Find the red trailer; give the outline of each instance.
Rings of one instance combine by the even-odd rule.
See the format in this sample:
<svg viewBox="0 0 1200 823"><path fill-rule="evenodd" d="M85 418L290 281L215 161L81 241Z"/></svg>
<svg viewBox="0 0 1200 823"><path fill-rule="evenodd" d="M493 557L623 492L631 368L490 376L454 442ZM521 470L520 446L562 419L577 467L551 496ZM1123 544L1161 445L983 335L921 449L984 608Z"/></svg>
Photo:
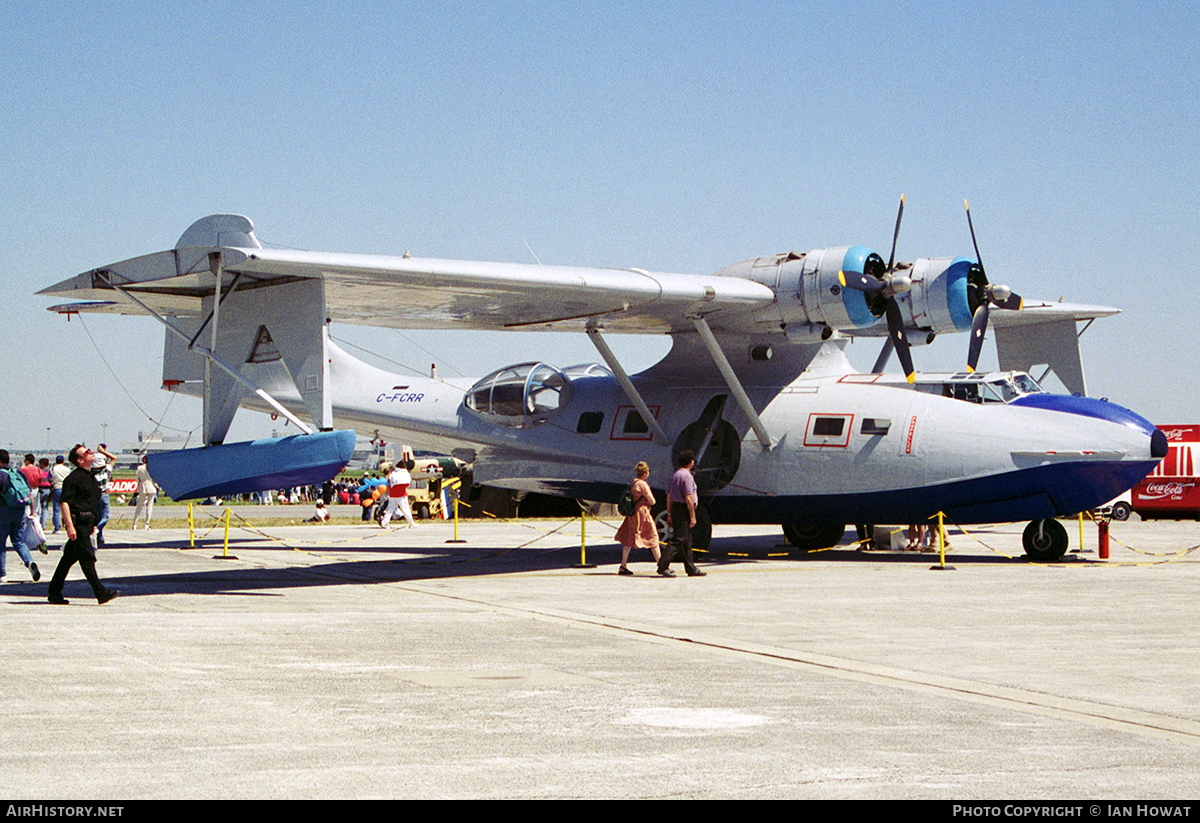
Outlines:
<svg viewBox="0 0 1200 823"><path fill-rule="evenodd" d="M1151 473L1132 490L1131 501L1133 510L1144 519L1200 519L1200 479L1197 475L1200 468L1200 424L1157 425L1167 437L1169 447L1167 455Z"/></svg>

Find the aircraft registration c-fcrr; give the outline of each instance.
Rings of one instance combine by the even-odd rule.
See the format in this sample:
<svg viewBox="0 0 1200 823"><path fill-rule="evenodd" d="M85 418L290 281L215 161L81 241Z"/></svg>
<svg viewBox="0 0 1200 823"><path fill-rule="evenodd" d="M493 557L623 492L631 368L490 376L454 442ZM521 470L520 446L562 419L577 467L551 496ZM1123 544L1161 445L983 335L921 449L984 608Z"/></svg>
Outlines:
<svg viewBox="0 0 1200 823"><path fill-rule="evenodd" d="M477 483L613 502L626 489L634 463L645 459L663 484L682 449L693 449L703 508L699 543L707 540L708 515L713 523L780 523L791 544L807 550L837 544L848 523L913 524L942 511L957 524L1029 520L1024 547L1033 559L1056 560L1067 548L1066 530L1052 519L1097 507L1138 483L1167 452L1163 434L1130 410L1085 395L1075 322L1116 313L1108 307L1029 302L988 281L978 257L924 258L905 264L889 261L862 245L754 258L707 275L310 252L262 248L247 217L216 214L194 222L174 248L93 269L40 292L82 300L50 310L149 314L166 326L163 386L204 396L204 448L174 453L184 458L150 469L170 494L178 478L213 475L208 489L251 490L331 476L345 457L324 454L321 433L348 426L473 460ZM396 375L355 359L330 340L329 321L409 329L548 330L585 333L604 362L560 368L541 361L517 364L471 382ZM220 445L239 406L287 415L307 433L274 450ZM916 375L907 348L940 334L971 331L966 370L958 374ZM665 358L640 374L628 375L604 338L614 333L669 334L674 344ZM886 340L874 373L856 373L843 352L854 335ZM974 372L990 313L1003 372ZM1035 363L1048 363L1074 395L1049 394L1025 372ZM897 352L904 374L882 374L890 352Z"/></svg>

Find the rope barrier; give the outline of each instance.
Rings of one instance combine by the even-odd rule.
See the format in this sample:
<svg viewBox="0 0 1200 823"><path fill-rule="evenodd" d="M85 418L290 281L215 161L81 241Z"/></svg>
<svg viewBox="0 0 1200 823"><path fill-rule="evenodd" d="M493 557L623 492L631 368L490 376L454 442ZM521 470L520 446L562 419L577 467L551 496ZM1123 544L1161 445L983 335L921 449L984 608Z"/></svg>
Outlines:
<svg viewBox="0 0 1200 823"><path fill-rule="evenodd" d="M340 540L311 541L309 542L289 540L273 535L254 525L236 512L228 510L239 522L236 528L275 543L286 549L318 557L322 555L315 552L305 550L300 546L335 546L367 541L377 537L391 534L392 530L373 532L368 535ZM527 548L541 540L558 533L577 522L581 518L572 518L551 530L540 529L529 524L516 522L512 524L541 532L539 535L520 545L468 558L461 558L451 562L473 562L502 556L507 553ZM212 527L200 537L205 537L224 523L224 511L219 515L205 511L201 512L215 521ZM558 547L551 549L546 549L547 553L562 551L574 547ZM498 516L483 512L498 520Z"/></svg>

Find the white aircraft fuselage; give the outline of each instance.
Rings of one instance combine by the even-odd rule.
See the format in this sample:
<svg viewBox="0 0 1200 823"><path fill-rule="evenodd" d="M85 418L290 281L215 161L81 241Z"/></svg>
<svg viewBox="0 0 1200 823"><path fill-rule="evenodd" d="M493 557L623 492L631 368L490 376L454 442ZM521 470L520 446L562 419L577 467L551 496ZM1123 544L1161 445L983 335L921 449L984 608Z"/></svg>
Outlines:
<svg viewBox="0 0 1200 823"><path fill-rule="evenodd" d="M503 423L467 407L470 381L447 381L393 374L359 361L331 343L330 378L336 424L429 449L473 451L476 482L593 500L615 500L627 486L638 460L651 465L651 483L662 489L681 448L696 450L703 503L716 523L911 523L943 512L955 523L1031 520L1067 515L1097 507L1136 483L1156 466L1154 426L1125 408L1097 399L1034 393L1006 402L977 403L934 394L895 379L853 372L833 341L821 345L834 351L818 374L802 374L785 387L746 387L767 429L779 437L770 448L761 446L719 382L679 385L652 368L632 379L664 431L676 438L669 445L655 442L615 379L600 367L588 375L571 376L562 406L535 416L516 414ZM686 435L715 401L724 411ZM280 384L276 396L299 408L299 397ZM986 383L987 374L958 377Z"/></svg>

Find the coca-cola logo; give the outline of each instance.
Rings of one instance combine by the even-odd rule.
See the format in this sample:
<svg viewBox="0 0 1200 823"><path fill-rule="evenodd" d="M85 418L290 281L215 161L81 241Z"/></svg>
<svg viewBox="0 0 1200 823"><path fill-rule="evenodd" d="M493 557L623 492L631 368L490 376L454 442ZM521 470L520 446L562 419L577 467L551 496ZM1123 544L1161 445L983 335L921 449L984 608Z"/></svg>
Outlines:
<svg viewBox="0 0 1200 823"><path fill-rule="evenodd" d="M1185 491L1194 488L1195 483L1170 482L1153 482L1147 484L1144 490L1138 495L1143 499L1151 500L1169 497L1176 498L1181 497Z"/></svg>
<svg viewBox="0 0 1200 823"><path fill-rule="evenodd" d="M1194 439L1197 427L1190 426L1188 427L1180 427L1168 429L1159 429L1165 434L1167 441L1183 441L1189 438L1190 434Z"/></svg>

